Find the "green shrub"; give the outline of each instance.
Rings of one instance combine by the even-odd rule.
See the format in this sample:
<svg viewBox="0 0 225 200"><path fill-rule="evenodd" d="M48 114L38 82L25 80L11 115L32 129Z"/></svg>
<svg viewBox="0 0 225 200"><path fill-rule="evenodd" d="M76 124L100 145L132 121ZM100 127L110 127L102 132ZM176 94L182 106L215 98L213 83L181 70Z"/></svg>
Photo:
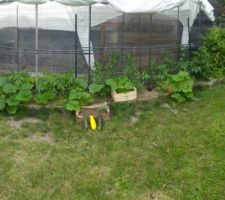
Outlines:
<svg viewBox="0 0 225 200"><path fill-rule="evenodd" d="M92 93L96 90L95 92L101 97L105 97L110 96L111 89L110 88L108 84L106 84L106 80L108 80L117 77L118 75L125 76L130 80L128 81L133 83L132 84L138 89L142 89L143 85L143 80L145 80L148 74L144 72L140 72L138 68L135 64L135 60L133 56L128 54L127 54L122 57L121 57L119 53L115 52L110 56L106 56L105 60L101 63L97 61L95 63L93 73L92 71L93 77L93 85L90 86ZM124 59L125 66L124 66L122 71L118 68L121 59ZM101 88L101 90L98 89Z"/></svg>
<svg viewBox="0 0 225 200"><path fill-rule="evenodd" d="M57 96L65 97L68 96L71 90L76 87L87 88L87 82L83 79L79 78L75 78L74 74L70 73L61 73L63 74L55 73L46 73L39 77L38 78L36 91L37 93L34 99L36 103L42 105L46 105L49 101L54 99Z"/></svg>
<svg viewBox="0 0 225 200"><path fill-rule="evenodd" d="M69 95L69 97L65 105L65 108L70 111L80 111L85 105L93 102L94 101L93 97L89 93L85 91L85 89L78 87L74 88L76 89L72 89Z"/></svg>
<svg viewBox="0 0 225 200"><path fill-rule="evenodd" d="M177 103L181 103L186 100L191 99L193 96L193 89L192 91L193 85L193 81L191 77L188 72L182 71L179 72L179 73L171 75L168 75L167 79L161 84L160 89L168 92L173 101Z"/></svg>
<svg viewBox="0 0 225 200"><path fill-rule="evenodd" d="M133 84L137 89L141 90L143 86L142 82L146 79L147 73L143 72L140 72L140 71L136 65L135 62L135 58L132 56L128 54L126 55L125 56L126 66L125 66L123 71L123 75L128 77L128 78Z"/></svg>
<svg viewBox="0 0 225 200"><path fill-rule="evenodd" d="M18 107L21 103L25 103L29 101L32 97L32 88L34 87L34 83L31 77L26 73L23 72L19 73L15 73L9 74L3 77L0 77L0 111L6 110L9 114L15 114L17 111Z"/></svg>
<svg viewBox="0 0 225 200"><path fill-rule="evenodd" d="M106 83L109 87L110 85L111 90L116 92L119 93L124 93L134 90L134 86L132 82L130 81L128 77L124 76L118 76L118 77L107 80Z"/></svg>
<svg viewBox="0 0 225 200"><path fill-rule="evenodd" d="M191 74L192 74L197 77L204 78L204 79L217 78L225 76L225 29L216 27L210 30L203 40L202 45L199 49L194 55L191 65L191 70L190 68Z"/></svg>

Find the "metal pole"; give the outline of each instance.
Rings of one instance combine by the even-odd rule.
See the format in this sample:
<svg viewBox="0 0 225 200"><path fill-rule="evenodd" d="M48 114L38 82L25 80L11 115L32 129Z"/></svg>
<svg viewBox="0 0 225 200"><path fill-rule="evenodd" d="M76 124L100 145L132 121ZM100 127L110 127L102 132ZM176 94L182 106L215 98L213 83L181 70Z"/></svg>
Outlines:
<svg viewBox="0 0 225 200"><path fill-rule="evenodd" d="M180 16L180 7L178 7L178 15L177 28L177 42L179 38L179 30Z"/></svg>
<svg viewBox="0 0 225 200"><path fill-rule="evenodd" d="M78 68L77 63L78 54L77 56L78 53L77 50L78 50L77 45L78 41L77 40L78 35L77 32L77 14L75 14L75 76L76 78L78 73L77 66Z"/></svg>
<svg viewBox="0 0 225 200"><path fill-rule="evenodd" d="M178 15L177 28L177 39L178 49L177 47L178 51L178 61L180 58L180 46L182 45L178 44L179 40L179 35L180 31L179 30L180 16L180 7L178 7Z"/></svg>
<svg viewBox="0 0 225 200"><path fill-rule="evenodd" d="M91 22L92 18L91 13L92 9L91 11L92 8L90 4L89 7L89 36L88 41L89 39L88 44L88 85L92 84L91 83Z"/></svg>
<svg viewBox="0 0 225 200"><path fill-rule="evenodd" d="M139 46L141 43L141 14L139 14L138 17L138 26L139 30L138 34L139 40ZM141 54L141 48L139 48L139 68L142 73L142 62L141 57L142 59Z"/></svg>
<svg viewBox="0 0 225 200"><path fill-rule="evenodd" d="M199 21L198 19L199 27L199 36L201 33L201 3L199 3Z"/></svg>
<svg viewBox="0 0 225 200"><path fill-rule="evenodd" d="M151 48L149 48L149 67L151 68L152 61L151 54ZM150 27L151 29L152 27L153 17L154 16L150 15ZM152 32L150 28L150 38L151 37L152 39ZM151 42L150 41L150 43L151 43Z"/></svg>
<svg viewBox="0 0 225 200"><path fill-rule="evenodd" d="M120 63L120 67L121 73L123 71L124 59L124 33L125 19L125 13L123 13L122 20L121 35L121 39L122 47L120 49L120 60L121 58Z"/></svg>
<svg viewBox="0 0 225 200"><path fill-rule="evenodd" d="M39 49L38 44L38 4L35 4L35 70L36 80L36 84L37 86L37 82L38 66L38 47Z"/></svg>
<svg viewBox="0 0 225 200"><path fill-rule="evenodd" d="M16 65L17 63L16 70L18 73L19 69L19 18L18 20L19 10L18 6L17 4L16 14L17 18L16 19Z"/></svg>
<svg viewBox="0 0 225 200"><path fill-rule="evenodd" d="M188 58L190 61L191 57L191 48L190 35L190 20L188 17L187 21L188 27Z"/></svg>

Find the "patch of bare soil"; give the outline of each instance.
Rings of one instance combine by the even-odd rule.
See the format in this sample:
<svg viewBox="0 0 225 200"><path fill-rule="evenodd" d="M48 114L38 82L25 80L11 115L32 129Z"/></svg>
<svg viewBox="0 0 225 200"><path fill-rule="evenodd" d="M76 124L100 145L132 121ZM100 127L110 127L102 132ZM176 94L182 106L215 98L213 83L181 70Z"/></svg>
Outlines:
<svg viewBox="0 0 225 200"><path fill-rule="evenodd" d="M141 195L136 199L138 200L173 200L173 199L164 193L159 191L155 192L147 192Z"/></svg>
<svg viewBox="0 0 225 200"><path fill-rule="evenodd" d="M36 142L46 142L50 144L53 144L55 142L54 139L53 135L50 133L46 133L45 135L37 134L32 134L27 138L30 140Z"/></svg>
<svg viewBox="0 0 225 200"><path fill-rule="evenodd" d="M149 101L156 99L160 97L161 93L155 90L149 91L145 90L143 91L139 94L138 95L138 101L147 101L151 100Z"/></svg>
<svg viewBox="0 0 225 200"><path fill-rule="evenodd" d="M90 175L100 179L103 179L109 176L110 174L110 169L108 167L104 166L94 166L90 171Z"/></svg>
<svg viewBox="0 0 225 200"><path fill-rule="evenodd" d="M139 120L141 113L142 112L136 112L132 117L131 115L130 122L131 126L132 125L137 123Z"/></svg>
<svg viewBox="0 0 225 200"><path fill-rule="evenodd" d="M17 129L20 129L24 123L29 123L33 124L42 123L43 121L39 119L35 118L26 118L22 120L17 120L13 117L11 117L9 118L7 123L8 123L10 127Z"/></svg>

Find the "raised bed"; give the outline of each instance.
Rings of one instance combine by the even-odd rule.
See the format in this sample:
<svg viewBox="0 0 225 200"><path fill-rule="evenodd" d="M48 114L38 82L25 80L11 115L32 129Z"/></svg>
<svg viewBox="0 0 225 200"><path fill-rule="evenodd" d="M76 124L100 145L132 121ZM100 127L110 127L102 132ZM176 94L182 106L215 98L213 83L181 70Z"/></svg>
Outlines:
<svg viewBox="0 0 225 200"><path fill-rule="evenodd" d="M100 114L104 122L110 120L111 116L111 114L108 103L104 102L102 103L97 103L89 106L85 106L81 111L75 113L75 119L78 123L82 123L84 119L85 116L88 117L91 115L93 115L96 119Z"/></svg>
<svg viewBox="0 0 225 200"><path fill-rule="evenodd" d="M114 102L121 102L132 101L137 99L137 90L135 87L134 90L129 92L123 93L117 93L116 91L112 91L112 93L111 94Z"/></svg>

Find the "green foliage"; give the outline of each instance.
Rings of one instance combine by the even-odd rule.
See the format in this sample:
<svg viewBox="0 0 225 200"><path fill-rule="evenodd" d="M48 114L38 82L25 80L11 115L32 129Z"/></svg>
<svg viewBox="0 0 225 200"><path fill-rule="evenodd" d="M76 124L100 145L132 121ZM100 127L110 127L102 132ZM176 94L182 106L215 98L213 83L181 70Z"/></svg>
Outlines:
<svg viewBox="0 0 225 200"><path fill-rule="evenodd" d="M70 111L80 111L83 107L85 105L93 102L94 100L92 96L87 92L84 89L80 88L77 87L77 88L71 90L68 100L65 105L65 108Z"/></svg>
<svg viewBox="0 0 225 200"><path fill-rule="evenodd" d="M48 104L49 101L54 99L55 97L60 95L64 97L68 96L70 92L73 88L78 87L85 89L87 88L87 82L83 79L74 77L74 74L70 73L61 73L63 74L55 73L46 73L39 77L38 76L37 87L37 93L34 99L37 104L44 105Z"/></svg>
<svg viewBox="0 0 225 200"><path fill-rule="evenodd" d="M147 73L149 76L149 81L156 86L157 86L163 82L166 78L168 76L169 72L168 66L165 64L158 64L153 60L149 67L147 71Z"/></svg>
<svg viewBox="0 0 225 200"><path fill-rule="evenodd" d="M93 83L89 86L89 92L92 94L97 94L101 92L105 86L106 85L101 84Z"/></svg>
<svg viewBox="0 0 225 200"><path fill-rule="evenodd" d="M105 80L115 77L116 75L117 68L119 64L120 59L120 55L119 54L115 52L113 55L107 56L106 57L103 63L101 63L97 61L95 63L93 73L93 82L99 84L105 84Z"/></svg>
<svg viewBox="0 0 225 200"><path fill-rule="evenodd" d="M135 64L135 60L134 57L128 54L126 55L125 56L126 62L126 66L125 66L123 74L128 77L128 78L133 84L136 88L141 89L143 85L142 86L142 82L147 75L143 73L140 72Z"/></svg>
<svg viewBox="0 0 225 200"><path fill-rule="evenodd" d="M106 58L103 63L97 62L95 62L95 67L94 65L95 70L93 72L93 80L94 84L91 88L91 92L93 93L95 89L100 90L95 92L101 97L105 97L110 95L110 86L109 88L107 83L106 85L106 80L108 80L117 77L119 73L119 69L118 68L120 60L123 59L126 64L123 71L122 72L122 76L124 76L128 77L130 83L131 82L136 88L141 89L143 86L142 81L146 78L147 74L143 72L142 73L140 72L135 64L135 60L134 57L128 54L121 58L120 54L119 54L115 52L114 54L110 56L106 56Z"/></svg>
<svg viewBox="0 0 225 200"><path fill-rule="evenodd" d="M54 93L66 93L72 89L75 84L76 80L76 79L72 73L46 73L39 77L38 78L37 85L37 89L38 93L46 92L51 91Z"/></svg>
<svg viewBox="0 0 225 200"><path fill-rule="evenodd" d="M74 78L73 74L68 73L66 74L61 74L47 73L42 76L38 77L36 89L34 86L34 79L26 73L14 73L1 77L0 78L0 111L6 111L10 114L15 114L19 105L23 103L27 103L33 98L36 104L45 105L51 100L53 100L57 97L60 96L66 104L65 105L67 109L72 111L79 110L86 104L93 102L93 97L87 91L87 82L83 79L78 79ZM95 88L98 86L92 86L92 92L96 92L100 88ZM32 90L35 89L35 91Z"/></svg>
<svg viewBox="0 0 225 200"><path fill-rule="evenodd" d="M189 72L181 71L178 73L173 75L169 75L166 80L162 83L160 88L169 92L170 94L170 96L174 102L178 103L182 103L184 101L192 98L193 96L193 89L192 91L193 85L193 81L191 77L188 73Z"/></svg>
<svg viewBox="0 0 225 200"><path fill-rule="evenodd" d="M131 91L134 89L134 85L133 84L129 79L128 77L124 76L118 76L118 77L107 80L106 83L109 87L110 86L112 91L116 91L118 93L123 93Z"/></svg>
<svg viewBox="0 0 225 200"><path fill-rule="evenodd" d="M48 104L49 101L54 99L55 95L52 91L48 91L46 92L38 93L34 98L35 102L40 105L44 105Z"/></svg>
<svg viewBox="0 0 225 200"><path fill-rule="evenodd" d="M93 80L94 84L99 85L104 85L104 86L99 92L95 92L101 97L105 97L110 96L110 89L105 83L105 81L116 76L117 69L118 65L119 67L120 55L116 52L111 55L106 56L104 61L101 63L97 61L95 62L94 69L92 73L93 77ZM96 87L95 88L96 90Z"/></svg>
<svg viewBox="0 0 225 200"><path fill-rule="evenodd" d="M32 97L32 88L34 87L34 83L33 83L31 78L27 73L21 72L19 73L15 73L9 74L3 77L0 77L0 109L1 111L5 110L10 114L15 114L17 110L18 105L28 102Z"/></svg>
<svg viewBox="0 0 225 200"><path fill-rule="evenodd" d="M191 64L191 73L197 77L200 77L206 79L223 77L225 74L225 29L219 28L212 28L208 33L203 40L202 45L199 49L195 54L193 58L193 60Z"/></svg>

